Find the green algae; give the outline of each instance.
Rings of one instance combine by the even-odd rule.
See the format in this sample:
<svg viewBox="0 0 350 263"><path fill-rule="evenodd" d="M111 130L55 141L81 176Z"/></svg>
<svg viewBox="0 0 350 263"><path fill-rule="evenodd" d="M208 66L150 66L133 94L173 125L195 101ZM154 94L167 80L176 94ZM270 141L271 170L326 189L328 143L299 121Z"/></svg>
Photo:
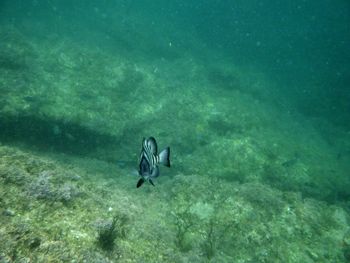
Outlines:
<svg viewBox="0 0 350 263"><path fill-rule="evenodd" d="M21 167L30 171L21 175L27 179L18 184L1 177L1 239L8 242L1 242L3 257L13 260L26 259L30 254L32 259L42 263L48 260L59 262L71 258L95 261L102 257L107 261L136 262L140 260L153 261L176 262L188 258L204 263L206 258L217 261L230 260L280 261L286 258L293 262L308 261L343 260L347 252L341 245L348 232L348 215L344 209L311 199L305 199L294 193L284 193L260 183L250 184L228 183L224 180L211 178L204 175L177 175L171 180L164 180L151 192L136 191L132 179L124 183L124 190L118 188L125 179L116 173L114 183L111 183L109 165L97 174L90 174L90 169L74 168L74 174L67 172L73 164L67 164L19 150L1 146L1 162L4 167L20 159ZM67 202L59 199L43 199L28 195L25 190L36 178L40 177L40 170L28 168L39 163L53 176L52 187L58 189L63 186L61 181L77 183L82 194ZM119 241L115 250L105 252L96 241L100 238L95 225L97 220L112 218L115 212L126 215L133 220L124 221L127 233L118 224L118 235L112 235ZM3 211L11 209L14 214L8 215ZM19 170L13 170L15 176ZM167 193L166 189L171 189L171 193Z"/></svg>

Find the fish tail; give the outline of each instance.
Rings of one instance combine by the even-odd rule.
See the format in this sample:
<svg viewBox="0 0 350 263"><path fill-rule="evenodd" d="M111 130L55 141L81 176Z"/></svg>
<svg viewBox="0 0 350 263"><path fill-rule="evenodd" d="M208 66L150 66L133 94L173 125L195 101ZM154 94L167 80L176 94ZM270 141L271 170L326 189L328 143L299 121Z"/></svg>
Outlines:
<svg viewBox="0 0 350 263"><path fill-rule="evenodd" d="M170 167L170 147L168 147L166 148L159 153L159 163L160 163L168 167Z"/></svg>

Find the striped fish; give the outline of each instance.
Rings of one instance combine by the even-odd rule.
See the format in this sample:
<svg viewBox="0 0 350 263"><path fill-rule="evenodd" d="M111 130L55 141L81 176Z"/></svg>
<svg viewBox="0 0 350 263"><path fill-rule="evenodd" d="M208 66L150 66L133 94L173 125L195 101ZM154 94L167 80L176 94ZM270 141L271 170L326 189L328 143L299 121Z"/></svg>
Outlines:
<svg viewBox="0 0 350 263"><path fill-rule="evenodd" d="M142 145L142 149L140 155L139 172L140 178L137 184L138 189L146 180L154 186L153 179L159 176L159 169L158 165L161 164L170 167L170 149L171 148L167 147L158 154L157 148L157 144L155 138L151 137L147 139L143 138Z"/></svg>

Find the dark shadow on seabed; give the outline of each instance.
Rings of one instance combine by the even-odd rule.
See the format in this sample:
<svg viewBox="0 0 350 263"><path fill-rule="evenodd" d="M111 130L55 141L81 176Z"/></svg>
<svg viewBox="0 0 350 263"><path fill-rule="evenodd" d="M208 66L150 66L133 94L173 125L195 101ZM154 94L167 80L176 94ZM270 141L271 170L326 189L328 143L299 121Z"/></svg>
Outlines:
<svg viewBox="0 0 350 263"><path fill-rule="evenodd" d="M61 120L57 120L30 115L0 115L0 140L5 143L16 144L18 143L44 151L48 151L57 152L75 155L82 155L93 156L99 147L103 146L104 149L113 148L120 144L120 139L114 136L97 132L76 123Z"/></svg>

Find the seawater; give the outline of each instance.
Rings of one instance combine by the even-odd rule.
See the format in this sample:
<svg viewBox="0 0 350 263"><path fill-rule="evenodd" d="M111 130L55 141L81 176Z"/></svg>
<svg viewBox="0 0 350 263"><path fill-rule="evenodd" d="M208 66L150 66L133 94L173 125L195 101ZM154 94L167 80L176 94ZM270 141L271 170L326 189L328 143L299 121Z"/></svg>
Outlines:
<svg viewBox="0 0 350 263"><path fill-rule="evenodd" d="M349 87L350 49L350 3L344 0L299 1L185 1L181 0L165 1L62 1L54 0L12 1L2 0L0 7L0 262L350 262L349 202L350 192L350 91ZM160 166L160 176L154 180L155 186L145 183L140 189L136 188L142 139L150 136L156 137L159 151L168 146L171 150L171 169Z"/></svg>

